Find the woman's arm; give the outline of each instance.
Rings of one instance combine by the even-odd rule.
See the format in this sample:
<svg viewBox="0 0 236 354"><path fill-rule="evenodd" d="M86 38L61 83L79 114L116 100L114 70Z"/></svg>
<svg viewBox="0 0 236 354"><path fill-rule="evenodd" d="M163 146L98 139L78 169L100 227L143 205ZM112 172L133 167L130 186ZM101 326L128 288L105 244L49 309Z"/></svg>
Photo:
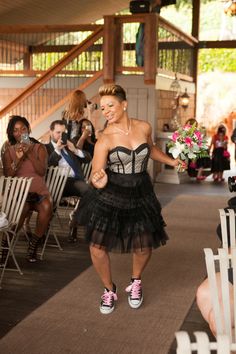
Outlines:
<svg viewBox="0 0 236 354"><path fill-rule="evenodd" d="M177 165L184 163L178 159L174 159L169 156L163 152L163 151L153 144L153 141L151 136L152 130L151 126L149 124L148 127L147 131L148 139L148 143L150 147L151 151L150 154L150 158L156 161L172 166L179 166Z"/></svg>
<svg viewBox="0 0 236 354"><path fill-rule="evenodd" d="M47 151L44 145L40 144L40 145L37 151L37 156L35 153L33 148L31 148L25 152L26 157L31 161L36 172L41 176L45 176L48 165L48 156Z"/></svg>
<svg viewBox="0 0 236 354"><path fill-rule="evenodd" d="M95 188L104 188L107 183L108 177L107 179L107 175L104 170L106 168L107 162L107 158L109 149L107 144L106 137L103 137L96 143L92 163L91 181Z"/></svg>
<svg viewBox="0 0 236 354"><path fill-rule="evenodd" d="M24 158L23 153L21 157L16 156L15 160L12 159L10 152L10 148L7 148L4 152L2 156L2 159L4 176L9 177L7 176L12 176L12 177L16 176L17 172L17 170L20 166L21 165Z"/></svg>
<svg viewBox="0 0 236 354"><path fill-rule="evenodd" d="M91 132L87 129L85 129L82 134L78 140L76 144L76 148L81 149L82 151L85 142Z"/></svg>

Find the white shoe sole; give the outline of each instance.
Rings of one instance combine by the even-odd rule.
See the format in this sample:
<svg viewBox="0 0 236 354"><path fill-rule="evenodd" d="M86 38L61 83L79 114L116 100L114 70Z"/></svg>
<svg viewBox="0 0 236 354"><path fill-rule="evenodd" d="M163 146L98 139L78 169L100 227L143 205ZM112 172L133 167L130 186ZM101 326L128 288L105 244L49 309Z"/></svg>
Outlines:
<svg viewBox="0 0 236 354"><path fill-rule="evenodd" d="M100 312L103 314L109 314L113 312L115 308L115 307L108 309L104 309L100 307Z"/></svg>
<svg viewBox="0 0 236 354"><path fill-rule="evenodd" d="M137 309L142 305L143 301L143 295L139 303L138 304L134 304L130 301L133 301L129 298L131 297L128 297L128 302L131 308L136 309Z"/></svg>

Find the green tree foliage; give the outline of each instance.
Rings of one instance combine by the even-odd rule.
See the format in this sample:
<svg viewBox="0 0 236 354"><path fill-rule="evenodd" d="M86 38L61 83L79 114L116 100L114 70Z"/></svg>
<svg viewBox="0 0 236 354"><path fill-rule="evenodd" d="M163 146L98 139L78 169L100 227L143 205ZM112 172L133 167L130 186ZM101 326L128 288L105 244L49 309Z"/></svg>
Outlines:
<svg viewBox="0 0 236 354"><path fill-rule="evenodd" d="M218 49L203 49L199 51L199 74L213 71L217 70L223 72L236 72L236 49L222 49L216 48Z"/></svg>

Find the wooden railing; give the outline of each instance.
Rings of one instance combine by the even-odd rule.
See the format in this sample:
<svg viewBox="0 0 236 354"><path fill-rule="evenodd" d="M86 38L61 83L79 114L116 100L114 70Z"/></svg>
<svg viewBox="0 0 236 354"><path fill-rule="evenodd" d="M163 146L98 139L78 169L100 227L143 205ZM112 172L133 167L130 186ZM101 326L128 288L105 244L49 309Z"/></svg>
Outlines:
<svg viewBox="0 0 236 354"><path fill-rule="evenodd" d="M70 75L70 80L65 76L65 72L70 70L70 66L74 67L75 63L79 63L80 58L86 51L89 48L103 36L103 29L100 25L97 29L80 44L74 47L59 61L44 73L43 75L36 79L28 86L14 99L0 111L0 122L1 138L2 140L8 121L10 115L21 115L26 116L32 126L47 116L47 112L50 112L52 108L64 101L66 97L70 94L72 90L79 87L86 79L86 77L81 78L76 75ZM95 79L101 76L101 72L95 72Z"/></svg>
<svg viewBox="0 0 236 354"><path fill-rule="evenodd" d="M14 73L14 75L34 75L41 70L45 71L55 64L58 61L75 46L81 43L85 38L100 26L90 24L89 25L39 26L41 25L21 26L0 26L0 43L1 47L0 56L0 76L7 75ZM96 67L96 70L100 70L101 68ZM93 70L92 65L89 70Z"/></svg>
<svg viewBox="0 0 236 354"><path fill-rule="evenodd" d="M145 83L155 85L157 71L172 73L176 72L189 81L193 80L192 76L193 62L193 52L197 42L193 37L187 35L155 13L115 16L104 16L104 25L34 26L21 27L11 26L0 26L0 39L3 49L0 55L0 76L12 74L19 75L29 75L38 77L0 111L0 127L1 135L5 132L9 116L14 114L26 116L32 127L40 122L59 106L66 102L71 91L82 86L87 78L94 77L86 83L92 82L102 75L104 82L114 82L116 73L143 75ZM144 38L149 40L144 40L143 46L144 66L138 66L136 58L136 35L140 24L144 24ZM6 67L1 67L1 63L7 63ZM13 66L14 54L16 59ZM83 35L88 36L82 40Z"/></svg>

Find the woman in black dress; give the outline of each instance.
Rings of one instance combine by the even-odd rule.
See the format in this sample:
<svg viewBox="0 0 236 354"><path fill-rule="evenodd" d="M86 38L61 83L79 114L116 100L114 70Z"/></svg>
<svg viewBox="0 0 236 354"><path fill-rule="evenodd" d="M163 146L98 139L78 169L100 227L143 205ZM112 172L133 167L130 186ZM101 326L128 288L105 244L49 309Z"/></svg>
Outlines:
<svg viewBox="0 0 236 354"><path fill-rule="evenodd" d="M77 214L78 222L87 225L87 238L90 244L91 257L95 268L105 288L100 305L100 313L109 314L114 310L114 304L117 299L116 286L113 282L111 273L109 251L124 253L133 252L133 263L130 285L125 289L128 293L128 301L131 308L139 308L143 300L141 277L142 273L150 259L152 249L165 244L168 238L164 229L165 223L161 214L161 207L155 195L151 181L147 171L147 167L149 156L153 159L172 166L176 166L180 163L184 164L177 159L175 160L165 154L154 146L151 138L152 132L150 124L144 121L129 118L127 112L128 103L124 89L118 85L104 85L99 90L101 110L108 123L101 136L95 146L91 177L91 182L96 189L91 193L87 193L81 200Z"/></svg>

